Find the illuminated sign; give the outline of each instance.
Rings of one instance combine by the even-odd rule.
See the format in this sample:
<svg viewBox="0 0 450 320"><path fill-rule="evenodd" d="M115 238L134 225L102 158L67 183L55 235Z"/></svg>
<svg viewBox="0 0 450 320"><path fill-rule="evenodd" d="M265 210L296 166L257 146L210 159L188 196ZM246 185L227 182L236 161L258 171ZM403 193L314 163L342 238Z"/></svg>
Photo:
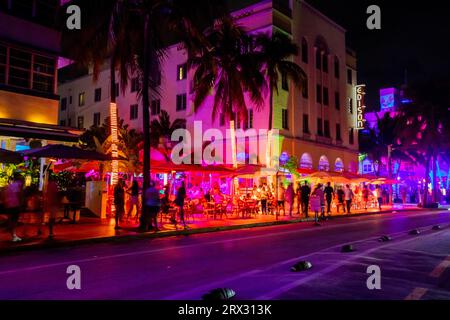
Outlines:
<svg viewBox="0 0 450 320"><path fill-rule="evenodd" d="M396 89L394 88L388 88L384 89L380 89L380 100L381 110L383 110L392 109L396 107Z"/></svg>
<svg viewBox="0 0 450 320"><path fill-rule="evenodd" d="M119 155L118 150L118 144L119 140L118 135L118 126L117 105L114 103L110 103L110 109L111 131L111 142L112 158L113 158L111 166L112 166L111 179L111 185L115 185L118 181L119 163L117 159Z"/></svg>
<svg viewBox="0 0 450 320"><path fill-rule="evenodd" d="M364 129L365 127L365 121L364 114L366 106L365 105L365 97L366 93L365 89L366 85L359 85L355 87L356 91L356 125L355 129L359 130L360 129Z"/></svg>

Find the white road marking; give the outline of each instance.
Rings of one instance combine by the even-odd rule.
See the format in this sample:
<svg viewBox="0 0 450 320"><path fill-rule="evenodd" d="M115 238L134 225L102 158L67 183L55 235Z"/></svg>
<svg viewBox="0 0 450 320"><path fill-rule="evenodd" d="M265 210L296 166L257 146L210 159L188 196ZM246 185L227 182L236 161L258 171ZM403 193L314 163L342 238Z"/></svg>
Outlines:
<svg viewBox="0 0 450 320"><path fill-rule="evenodd" d="M450 268L450 256L446 256L448 257L443 261L431 272L430 276L434 278L439 278L445 271L449 266Z"/></svg>
<svg viewBox="0 0 450 320"><path fill-rule="evenodd" d="M411 300L416 301L421 299L428 291L428 289L418 287L420 288L416 288L403 300Z"/></svg>

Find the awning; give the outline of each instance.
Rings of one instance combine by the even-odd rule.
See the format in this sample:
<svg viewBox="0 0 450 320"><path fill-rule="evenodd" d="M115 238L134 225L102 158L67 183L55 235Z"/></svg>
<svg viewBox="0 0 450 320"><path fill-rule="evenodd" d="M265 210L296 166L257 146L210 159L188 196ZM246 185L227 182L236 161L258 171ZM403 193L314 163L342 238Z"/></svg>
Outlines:
<svg viewBox="0 0 450 320"><path fill-rule="evenodd" d="M113 160L108 155L102 154L97 152L85 150L75 147L70 147L62 145L48 145L42 148L27 150L22 152L23 156L35 158L45 158L68 159L76 159L93 160L106 161Z"/></svg>
<svg viewBox="0 0 450 320"><path fill-rule="evenodd" d="M10 119L0 119L0 136L14 137L19 138L27 138L48 140L64 142L78 142L82 131L72 128L63 127L55 125L42 124L25 121L22 121Z"/></svg>

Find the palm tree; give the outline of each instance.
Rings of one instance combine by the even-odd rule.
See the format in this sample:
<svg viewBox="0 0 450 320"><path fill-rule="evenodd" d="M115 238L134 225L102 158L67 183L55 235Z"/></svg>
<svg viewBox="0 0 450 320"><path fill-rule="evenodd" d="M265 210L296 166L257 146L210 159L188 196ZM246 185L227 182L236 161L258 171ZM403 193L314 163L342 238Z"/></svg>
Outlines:
<svg viewBox="0 0 450 320"><path fill-rule="evenodd" d="M178 129L182 129L186 128L186 119L177 119L173 122L171 122L169 114L164 110L162 110L158 118L152 121L150 125L151 135L150 134L151 146L154 148L159 148L166 158L167 161L170 161L171 146L168 145L168 142L174 131Z"/></svg>
<svg viewBox="0 0 450 320"><path fill-rule="evenodd" d="M194 108L196 112L214 90L214 99L212 107L212 120L216 119L217 115L221 114L227 119L231 121L236 113L243 119L247 119L247 107L245 101L246 92L258 111L263 105L263 96L261 92L265 85L265 80L261 70L262 66L256 57L252 40L241 27L235 24L230 16L225 16L218 20L214 27L209 30L204 38L205 47L193 51L189 61L189 65L196 68L194 79Z"/></svg>
<svg viewBox="0 0 450 320"><path fill-rule="evenodd" d="M450 147L450 117L448 109L448 101L450 101L450 81L447 79L435 79L437 80L418 83L414 85L407 90L407 94L412 102L401 106L401 115L403 122L403 127L399 135L401 143L405 148L413 150L421 155L425 161L425 189L424 205L428 205L428 185L430 181L430 171L433 172L432 182L433 190L433 202L437 202L437 190L436 163L441 154Z"/></svg>
<svg viewBox="0 0 450 320"><path fill-rule="evenodd" d="M297 56L299 52L298 46L285 34L277 31L271 35L265 34L261 34L256 37L256 43L260 51L260 58L264 63L270 89L269 104L269 130L272 130L273 124L273 104L274 92L278 95L279 76L284 75L291 80L297 85L301 86L305 86L307 81L307 76L303 69L297 64L289 60L293 56Z"/></svg>

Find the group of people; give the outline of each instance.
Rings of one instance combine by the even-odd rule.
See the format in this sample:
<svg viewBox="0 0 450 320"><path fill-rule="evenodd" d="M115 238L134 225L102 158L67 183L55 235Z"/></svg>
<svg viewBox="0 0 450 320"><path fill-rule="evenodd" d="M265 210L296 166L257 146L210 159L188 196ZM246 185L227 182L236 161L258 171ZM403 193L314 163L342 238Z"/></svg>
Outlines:
<svg viewBox="0 0 450 320"><path fill-rule="evenodd" d="M8 228L11 235L11 242L21 242L23 239L17 235L17 228L21 213L25 211L27 199L25 192L24 181L23 176L18 173L16 173L0 195L3 211L8 215ZM48 223L49 231L48 238L53 240L54 234L54 226L56 221L58 210L61 204L61 195L58 189L58 186L53 175L49 174L48 180L44 188L42 200L43 200L42 212L39 216L37 230L37 235L42 235L42 227L44 219L44 213L49 213L49 219Z"/></svg>
<svg viewBox="0 0 450 320"><path fill-rule="evenodd" d="M132 215L133 209L136 208L136 213L135 217L139 222L139 229L145 232L152 230L159 231L158 224L158 212L167 213L170 207L171 202L170 197L170 189L167 185L161 190L154 181L150 181L149 187L142 193L138 183L135 179L128 189L123 179L119 179L114 189L115 225L115 230L120 230L125 214L125 193L129 193L130 197L130 204L128 212L126 217L127 221ZM186 190L184 180L178 189L174 203L178 209L180 219L185 228L188 228L185 219L184 205L186 197ZM142 208L140 208L140 204L139 198L141 194L143 195ZM174 219L176 224L176 219Z"/></svg>

